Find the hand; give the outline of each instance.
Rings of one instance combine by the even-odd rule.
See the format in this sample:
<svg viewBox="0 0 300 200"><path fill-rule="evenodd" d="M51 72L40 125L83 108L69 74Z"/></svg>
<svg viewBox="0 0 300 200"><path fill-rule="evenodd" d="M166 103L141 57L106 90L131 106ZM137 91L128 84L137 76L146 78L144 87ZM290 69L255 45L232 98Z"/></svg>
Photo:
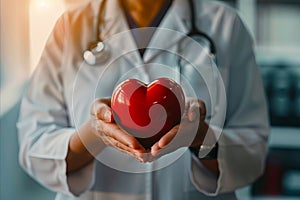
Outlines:
<svg viewBox="0 0 300 200"><path fill-rule="evenodd" d="M208 125L205 121L206 113L206 107L204 102L198 99L188 99L186 105L185 112L183 116L180 124L175 126L167 133L156 143L152 146L151 150L151 154L153 158L157 158L172 152L182 147L198 147L202 144L208 130ZM176 135L176 140L172 141L175 137Z"/></svg>
<svg viewBox="0 0 300 200"><path fill-rule="evenodd" d="M113 119L112 111L110 107L110 99L98 99L92 104L90 112L92 117L92 126L96 135L100 137L103 142L107 145L111 146L123 152L128 154L136 159L141 162L146 162L146 158L147 156L146 151L142 145L135 139L135 137L125 131L116 124Z"/></svg>

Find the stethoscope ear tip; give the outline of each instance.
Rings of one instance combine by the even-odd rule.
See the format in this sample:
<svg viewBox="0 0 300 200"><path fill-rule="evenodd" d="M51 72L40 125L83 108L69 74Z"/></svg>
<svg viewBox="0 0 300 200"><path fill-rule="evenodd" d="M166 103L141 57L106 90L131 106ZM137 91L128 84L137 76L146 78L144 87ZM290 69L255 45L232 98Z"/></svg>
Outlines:
<svg viewBox="0 0 300 200"><path fill-rule="evenodd" d="M98 64L104 63L109 57L111 53L110 50L109 46L104 43L105 42L100 41L91 49L85 50L83 54L84 61L88 64L92 66L94 66Z"/></svg>
<svg viewBox="0 0 300 200"><path fill-rule="evenodd" d="M96 56L89 50L85 50L83 55L85 62L90 65L95 65L96 63Z"/></svg>

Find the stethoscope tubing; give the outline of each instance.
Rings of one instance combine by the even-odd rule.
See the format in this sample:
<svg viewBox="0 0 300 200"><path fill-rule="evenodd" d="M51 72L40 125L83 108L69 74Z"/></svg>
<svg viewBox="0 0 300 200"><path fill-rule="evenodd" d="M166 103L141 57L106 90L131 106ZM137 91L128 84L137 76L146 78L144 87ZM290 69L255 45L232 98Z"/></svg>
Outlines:
<svg viewBox="0 0 300 200"><path fill-rule="evenodd" d="M101 35L100 30L104 23L103 16L104 16L105 8L107 1L108 0L103 0L100 7L99 8L97 20L97 32L95 42L92 42L92 44L90 48L84 51L83 55L84 61L88 64L92 66L97 66L97 64L104 62L109 56L110 55L109 51L111 51L111 50L101 37ZM191 28L189 32L188 31L187 36L192 38L196 36L198 37L200 36L206 39L209 43L209 48L210 50L209 55L213 61L217 64L216 47L212 38L202 31L197 28L196 23L196 18L194 0L188 0L189 4L190 11L191 17ZM177 63L180 65L180 62ZM179 46L181 45L179 42Z"/></svg>

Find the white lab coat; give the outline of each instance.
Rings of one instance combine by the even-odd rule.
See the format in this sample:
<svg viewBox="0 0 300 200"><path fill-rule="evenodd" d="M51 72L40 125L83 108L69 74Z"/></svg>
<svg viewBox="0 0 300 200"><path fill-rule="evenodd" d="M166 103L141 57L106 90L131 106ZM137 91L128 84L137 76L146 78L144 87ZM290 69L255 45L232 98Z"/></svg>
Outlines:
<svg viewBox="0 0 300 200"><path fill-rule="evenodd" d="M21 165L32 177L51 190L57 192L57 199L212 199L235 199L234 190L252 182L262 173L267 149L267 139L269 132L267 112L262 83L253 53L253 46L251 37L235 11L219 3L207 1L197 1L197 26L211 36L217 47L218 65L225 87L227 95L227 106L226 119L223 132L218 142L219 146L218 155L220 175L216 177L201 165L198 159L188 151L179 159L171 165L154 173L140 174L132 174L118 171L110 168L99 162L95 162L77 172L67 176L65 158L67 153L69 140L74 131L89 118L89 108L94 98L111 96L116 82L123 74L122 67L103 77L95 89L96 80L103 71L104 67L90 67L83 64L82 53L94 39L98 28L96 21L101 0L91 2L79 9L66 12L58 21L47 43L38 67L33 76L27 92L23 99L18 127L19 131L20 152L19 157ZM190 13L187 1L175 0L159 27L175 30L184 33L189 32L189 25ZM105 26L101 32L102 37L105 38L128 29L127 23L116 0L109 0L105 8L104 21ZM146 51L143 60L137 50L125 56L126 62L121 61L116 65L126 67L146 63L155 62L172 66L160 51ZM136 45L131 37L119 42L117 48L112 46L112 53L118 50L125 50ZM166 38L172 38L172 35L163 36L158 34L153 36L156 44L170 46ZM194 88L201 88L194 76L189 77ZM128 158L130 162L136 162L132 159ZM171 46L177 46L175 41Z"/></svg>

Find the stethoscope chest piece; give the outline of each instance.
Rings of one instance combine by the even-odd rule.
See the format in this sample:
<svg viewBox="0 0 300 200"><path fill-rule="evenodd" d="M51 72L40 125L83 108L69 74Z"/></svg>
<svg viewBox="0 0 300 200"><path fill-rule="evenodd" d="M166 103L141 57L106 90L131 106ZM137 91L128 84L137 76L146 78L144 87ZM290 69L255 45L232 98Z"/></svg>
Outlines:
<svg viewBox="0 0 300 200"><path fill-rule="evenodd" d="M99 41L94 47L88 50L84 51L83 58L84 56L84 61L88 64L92 66L96 66L94 65L99 64L106 62L110 55L110 53L109 48L107 44L106 45L103 41Z"/></svg>

